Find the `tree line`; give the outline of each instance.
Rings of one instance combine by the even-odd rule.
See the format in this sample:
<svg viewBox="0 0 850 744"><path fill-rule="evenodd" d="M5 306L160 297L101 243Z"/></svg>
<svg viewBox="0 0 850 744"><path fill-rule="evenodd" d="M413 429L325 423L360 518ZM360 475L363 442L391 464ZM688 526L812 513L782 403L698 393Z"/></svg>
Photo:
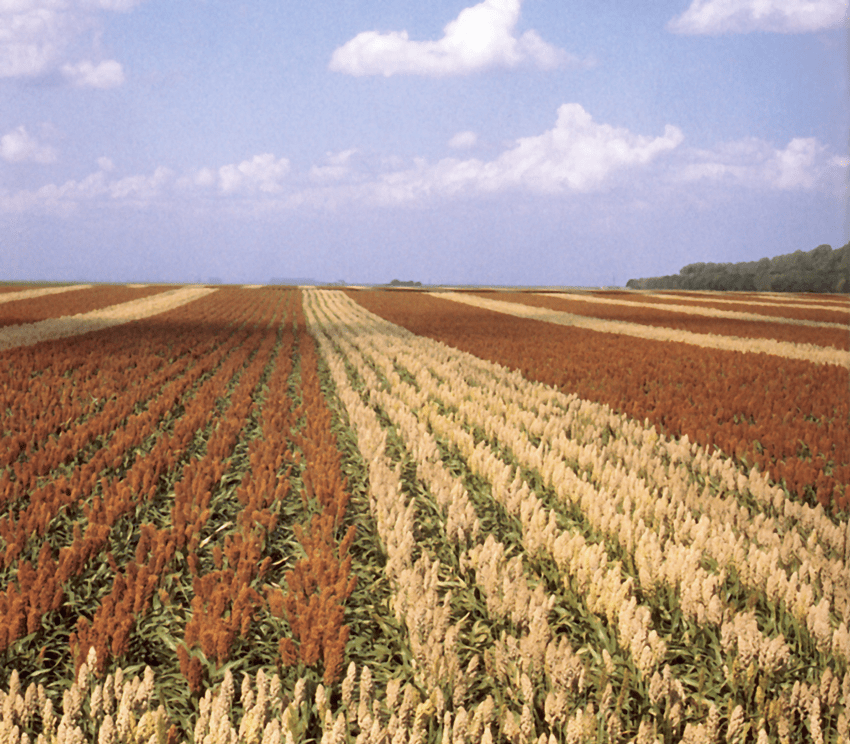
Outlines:
<svg viewBox="0 0 850 744"><path fill-rule="evenodd" d="M834 251L830 245L824 244L807 252L800 250L770 258L763 258L758 261L733 263L693 263L682 268L678 275L636 279L630 279L625 286L634 289L674 289L699 290L850 293L850 242Z"/></svg>

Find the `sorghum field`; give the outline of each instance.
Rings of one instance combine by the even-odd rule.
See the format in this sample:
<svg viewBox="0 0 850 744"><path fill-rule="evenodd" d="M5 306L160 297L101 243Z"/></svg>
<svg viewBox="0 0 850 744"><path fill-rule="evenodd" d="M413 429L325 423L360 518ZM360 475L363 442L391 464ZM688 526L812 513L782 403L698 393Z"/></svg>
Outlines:
<svg viewBox="0 0 850 744"><path fill-rule="evenodd" d="M0 291L0 743L197 744L403 744L753 743L850 742L850 304L841 296L697 293L329 290L279 287L78 286Z"/></svg>

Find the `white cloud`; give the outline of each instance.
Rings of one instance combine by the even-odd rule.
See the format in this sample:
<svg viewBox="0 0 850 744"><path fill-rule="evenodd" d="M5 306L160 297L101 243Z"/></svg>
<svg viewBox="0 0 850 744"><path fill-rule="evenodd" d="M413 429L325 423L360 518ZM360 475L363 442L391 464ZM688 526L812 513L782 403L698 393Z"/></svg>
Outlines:
<svg viewBox="0 0 850 744"><path fill-rule="evenodd" d="M289 172L290 164L286 158L276 159L273 154L268 153L256 156L250 161L244 161L236 165L227 165L220 168L218 174L218 184L222 192L229 193L258 190L265 193L277 192L281 190L280 180Z"/></svg>
<svg viewBox="0 0 850 744"><path fill-rule="evenodd" d="M449 147L456 149L465 149L474 147L477 143L477 133L470 131L462 131L454 135L448 142Z"/></svg>
<svg viewBox="0 0 850 744"><path fill-rule="evenodd" d="M118 61L109 60L100 63L96 66L87 60L76 64L65 64L61 70L63 75L77 87L91 87L104 89L120 86L124 81L124 74L122 66Z"/></svg>
<svg viewBox="0 0 850 744"><path fill-rule="evenodd" d="M463 192L490 193L513 189L542 194L591 191L604 187L618 171L646 164L659 155L677 147L683 139L682 133L675 127L667 125L663 136L655 138L633 134L626 129L596 123L580 104L573 103L560 106L555 127L540 135L519 139L516 145L492 161L445 159L433 165L417 159L413 169L384 175L376 192L381 201L401 202L434 194L453 194Z"/></svg>
<svg viewBox="0 0 850 744"><path fill-rule="evenodd" d="M667 26L670 31L686 34L705 34L744 33L756 31L787 33L810 32L841 25L847 14L847 0L693 0L689 8L680 16L670 21Z"/></svg>
<svg viewBox="0 0 850 744"><path fill-rule="evenodd" d="M18 128L0 137L0 157L11 162L31 161L44 164L54 162L56 158L55 151L49 146L40 143L28 133L24 126L19 126Z"/></svg>
<svg viewBox="0 0 850 744"><path fill-rule="evenodd" d="M676 180L689 182L706 180L757 188L765 188L781 190L821 190L839 193L845 188L844 184L850 159L832 155L827 147L814 138L794 138L781 151L763 140L752 138L723 144L712 151L696 150L688 155L688 162L674 170Z"/></svg>
<svg viewBox="0 0 850 744"><path fill-rule="evenodd" d="M109 11L127 11L144 0L0 0L0 77L28 77L42 75L67 67L66 73L78 84L108 87L114 85L120 65L116 62L106 62L96 67L89 62L72 63L67 57L73 42L91 28L98 12ZM80 84L79 71L84 73ZM91 70L84 69L87 64Z"/></svg>
<svg viewBox="0 0 850 744"><path fill-rule="evenodd" d="M180 176L164 166L149 174L118 176L110 158L98 158L98 170L82 179L14 193L0 191L0 211L44 210L68 215L84 204L126 206L134 208L177 203L252 213L307 209L332 210L339 205L412 205L432 203L434 199L473 198L491 194L564 195L592 192L625 185L635 194L667 193L671 185L678 191L689 184L715 184L722 190L745 188L757 191L822 191L843 194L850 158L836 155L814 138L794 138L781 150L758 138L726 143L711 150L680 147L684 139L680 129L667 124L661 136L638 135L625 128L595 122L579 103L561 105L554 127L538 135L521 138L492 160L452 157L433 162L417 157L410 166L394 159L370 162L352 149L326 155L322 163L302 173L292 175L289 160L268 153L217 168L206 167ZM6 159L24 159L23 152L38 152L39 145L21 128L0 139L0 152Z"/></svg>
<svg viewBox="0 0 850 744"><path fill-rule="evenodd" d="M444 27L444 36L438 41L411 41L406 31L383 33L371 31L361 33L334 51L329 66L331 70L357 76L374 75L412 74L438 76L465 74L493 67L512 67L527 61L545 69L553 68L568 62L578 62L573 57L543 41L535 31L528 31L518 38L512 33L520 15L521 0L485 0L477 5L466 9Z"/></svg>
<svg viewBox="0 0 850 744"><path fill-rule="evenodd" d="M5 3L0 7L0 77L12 77L38 75L50 69L66 46L68 37L74 35L72 19L67 13L52 7L52 3L41 3L18 0L17 2Z"/></svg>
<svg viewBox="0 0 850 744"><path fill-rule="evenodd" d="M174 172L167 168L159 166L152 175L140 175L127 177L111 183L108 188L109 196L115 200L136 202L145 204L163 195L164 191L174 183Z"/></svg>

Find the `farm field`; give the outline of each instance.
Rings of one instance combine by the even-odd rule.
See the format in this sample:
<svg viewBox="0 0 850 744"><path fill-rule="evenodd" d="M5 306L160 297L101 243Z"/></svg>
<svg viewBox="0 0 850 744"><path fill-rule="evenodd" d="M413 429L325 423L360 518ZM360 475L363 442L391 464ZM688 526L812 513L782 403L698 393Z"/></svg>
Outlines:
<svg viewBox="0 0 850 744"><path fill-rule="evenodd" d="M103 288L82 286L0 293L0 742L227 742L615 744L850 742L850 304L840 296L617 292L568 293L395 291L153 285Z"/></svg>

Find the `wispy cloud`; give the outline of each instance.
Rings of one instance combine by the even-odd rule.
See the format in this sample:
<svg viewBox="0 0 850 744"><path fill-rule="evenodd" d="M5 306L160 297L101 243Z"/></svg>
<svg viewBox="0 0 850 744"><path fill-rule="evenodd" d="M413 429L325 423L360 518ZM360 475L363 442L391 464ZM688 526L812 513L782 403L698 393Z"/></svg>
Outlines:
<svg viewBox="0 0 850 744"><path fill-rule="evenodd" d="M456 149L467 149L475 146L477 142L477 136L475 132L469 131L462 131L454 135L448 142L449 147Z"/></svg>
<svg viewBox="0 0 850 744"><path fill-rule="evenodd" d="M85 61L75 64L65 64L61 70L63 75L77 87L89 87L105 89L121 86L125 79L122 65L118 62L113 60L108 60L95 65L89 61Z"/></svg>
<svg viewBox="0 0 850 744"><path fill-rule="evenodd" d="M786 33L804 33L839 26L847 16L847 0L694 0L689 8L682 14L668 23L667 30L684 34L709 34L742 33L758 31Z"/></svg>
<svg viewBox="0 0 850 744"><path fill-rule="evenodd" d="M312 166L310 170L310 176L312 180L320 182L334 181L338 181L351 173L352 167L351 158L359 152L355 147L338 153L327 153L324 164Z"/></svg>
<svg viewBox="0 0 850 744"><path fill-rule="evenodd" d="M0 137L0 157L9 162L17 162L30 161L45 164L55 162L56 154L53 148L42 144L28 132L24 126L20 126L14 130Z"/></svg>
<svg viewBox="0 0 850 744"><path fill-rule="evenodd" d="M89 61L75 62L68 58L72 43L92 27L93 19L98 11L128 11L144 0L0 0L0 77L10 78L39 76L60 70L73 84L92 87L112 87L123 83L123 72L118 62L106 61L96 65Z"/></svg>
<svg viewBox="0 0 850 744"><path fill-rule="evenodd" d="M334 51L329 66L331 70L357 76L408 74L431 76L461 75L495 67L513 67L526 61L547 70L572 62L579 63L577 59L544 41L536 31L529 30L517 38L513 32L519 18L521 0L485 0L475 6L466 9L444 27L444 36L436 41L416 41L409 38L407 31L380 32L370 31L361 33Z"/></svg>
<svg viewBox="0 0 850 744"><path fill-rule="evenodd" d="M194 187L215 188L221 193L232 195L259 193L264 194L280 193L283 178L290 172L290 161L286 158L276 158L272 153L265 153L236 164L227 164L217 169L203 168L193 175L181 178L179 184L183 190L190 190Z"/></svg>
<svg viewBox="0 0 850 744"><path fill-rule="evenodd" d="M149 174L120 176L109 158L99 157L97 170L82 179L47 185L33 191L5 192L0 188L0 211L45 211L69 215L87 203L138 208L170 208L180 205L201 209L232 209L236 213L334 209L344 204L369 206L426 205L458 199L473 199L497 194L566 197L617 188L637 190L645 201L655 192L669 194L671 183L675 190L703 184L763 191L820 191L834 195L843 193L850 159L837 155L815 138L795 138L780 149L758 138L726 143L709 150L683 147L684 135L676 126L666 125L660 136L644 135L596 121L580 104L560 105L554 127L538 135L521 138L493 159L447 157L433 162L418 157L408 167L399 161L356 157L357 149L328 154L321 163L301 173L293 173L288 159L267 153L237 163L187 172L181 175L162 165ZM47 151L21 127L0 139L0 154L9 161L50 157ZM461 132L453 138L454 145L473 143L472 132Z"/></svg>
<svg viewBox="0 0 850 744"><path fill-rule="evenodd" d="M794 138L781 150L763 140L750 138L734 142L721 144L713 150L694 150L686 155L686 160L674 168L675 180L686 182L705 181L756 188L783 190L818 190L838 194L846 188L846 179L850 158L835 155L815 138Z"/></svg>

